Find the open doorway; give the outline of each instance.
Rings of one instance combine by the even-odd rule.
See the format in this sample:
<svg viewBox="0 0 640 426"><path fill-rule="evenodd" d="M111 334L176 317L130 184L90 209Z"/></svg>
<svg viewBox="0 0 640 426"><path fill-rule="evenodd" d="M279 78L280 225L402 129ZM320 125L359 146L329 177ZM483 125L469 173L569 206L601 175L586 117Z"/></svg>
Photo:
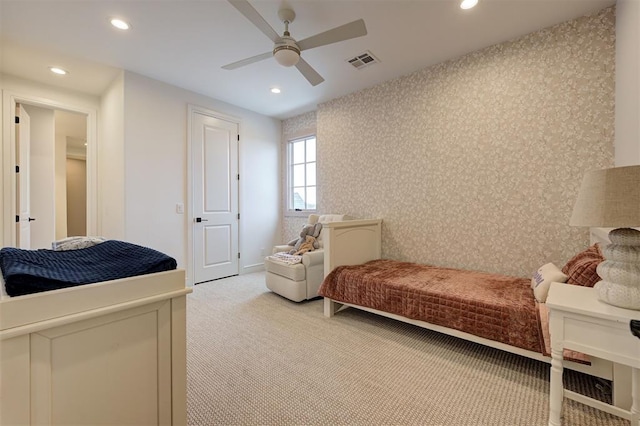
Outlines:
<svg viewBox="0 0 640 426"><path fill-rule="evenodd" d="M21 174L28 173L29 203L30 207L29 222L29 242L20 242L20 246L35 249L52 247L50 242L71 236L87 236L87 169L86 165L87 137L87 114L71 112L40 106L20 104L30 119L17 125L30 127L19 131L29 133L28 140L21 139L21 143L29 144L29 169L23 167L24 161L18 163L23 169Z"/></svg>
<svg viewBox="0 0 640 426"><path fill-rule="evenodd" d="M25 197L19 195L20 183L28 174L29 200L34 202L25 220L36 232L37 239L29 237L31 249L50 248L53 241L67 236L86 235L97 235L96 169L96 122L97 110L33 96L23 96L3 90L3 121L4 125L2 174L4 178L2 210L2 240L4 246L23 246L19 239L22 231L20 225L23 220L20 204ZM28 173L22 173L19 141L20 127L18 112L21 106L25 113L28 109L35 118L30 126L30 137L34 142L34 150L29 155Z"/></svg>
<svg viewBox="0 0 640 426"><path fill-rule="evenodd" d="M86 164L87 156L87 135L86 115L59 110L55 110L54 115L55 119L56 161L56 240L70 236L87 236L87 168Z"/></svg>

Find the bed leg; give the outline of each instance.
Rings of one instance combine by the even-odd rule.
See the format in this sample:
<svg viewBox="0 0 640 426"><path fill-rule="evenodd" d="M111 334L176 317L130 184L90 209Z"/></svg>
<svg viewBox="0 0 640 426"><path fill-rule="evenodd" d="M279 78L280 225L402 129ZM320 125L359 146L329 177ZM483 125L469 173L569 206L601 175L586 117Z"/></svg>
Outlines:
<svg viewBox="0 0 640 426"><path fill-rule="evenodd" d="M632 397L631 392L632 382L631 378L632 376L630 367L615 363L613 365L612 396L612 401L614 406L622 408L626 410L630 409L632 402Z"/></svg>
<svg viewBox="0 0 640 426"><path fill-rule="evenodd" d="M342 305L341 304L330 299L326 297L324 299L324 316L329 318L333 316Z"/></svg>

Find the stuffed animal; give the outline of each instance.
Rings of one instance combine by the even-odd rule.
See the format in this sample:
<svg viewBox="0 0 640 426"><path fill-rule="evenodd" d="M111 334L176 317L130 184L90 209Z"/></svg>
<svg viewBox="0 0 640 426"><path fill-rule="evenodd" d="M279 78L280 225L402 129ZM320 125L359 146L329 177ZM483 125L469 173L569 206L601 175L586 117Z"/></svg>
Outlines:
<svg viewBox="0 0 640 426"><path fill-rule="evenodd" d="M302 243L299 248L294 254L295 255L301 255L307 252L312 251L317 247L318 242L317 242L315 237L307 235L305 238L305 242Z"/></svg>
<svg viewBox="0 0 640 426"><path fill-rule="evenodd" d="M287 253L292 254L299 254L302 245L306 243L306 249L303 253L307 251L311 251L319 248L319 244L317 240L322 228L322 223L317 223L312 225L308 224L303 227L300 233L300 237L289 242L288 245L294 248ZM311 237L313 239L308 241L307 237Z"/></svg>

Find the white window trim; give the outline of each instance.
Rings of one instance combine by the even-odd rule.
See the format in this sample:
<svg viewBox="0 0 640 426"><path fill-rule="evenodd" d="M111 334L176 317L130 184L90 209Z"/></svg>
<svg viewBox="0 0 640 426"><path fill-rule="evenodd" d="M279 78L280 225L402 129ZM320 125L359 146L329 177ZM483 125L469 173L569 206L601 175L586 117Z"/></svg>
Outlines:
<svg viewBox="0 0 640 426"><path fill-rule="evenodd" d="M318 196L317 173L317 135L313 133L303 135L293 137L285 141L285 175L284 216L287 217L307 217L311 214L318 212L318 205L316 202L316 208L312 209L297 211L289 209L290 201L290 183L292 178L291 173L290 160L292 143L311 138L316 138L316 197Z"/></svg>

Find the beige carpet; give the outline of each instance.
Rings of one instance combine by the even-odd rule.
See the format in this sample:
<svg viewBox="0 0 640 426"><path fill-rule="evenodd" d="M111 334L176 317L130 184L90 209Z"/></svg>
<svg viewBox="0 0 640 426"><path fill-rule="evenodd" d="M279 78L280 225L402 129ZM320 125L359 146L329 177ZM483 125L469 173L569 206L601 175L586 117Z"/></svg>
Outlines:
<svg viewBox="0 0 640 426"><path fill-rule="evenodd" d="M350 308L330 319L322 316L322 300L300 303L291 302L268 291L264 285L264 274L255 273L198 285L188 299L188 421L190 425L547 425L548 418L549 365ZM564 426L629 425L626 421L572 401L564 400ZM596 395L595 381L581 374L572 374L567 377L571 387Z"/></svg>

